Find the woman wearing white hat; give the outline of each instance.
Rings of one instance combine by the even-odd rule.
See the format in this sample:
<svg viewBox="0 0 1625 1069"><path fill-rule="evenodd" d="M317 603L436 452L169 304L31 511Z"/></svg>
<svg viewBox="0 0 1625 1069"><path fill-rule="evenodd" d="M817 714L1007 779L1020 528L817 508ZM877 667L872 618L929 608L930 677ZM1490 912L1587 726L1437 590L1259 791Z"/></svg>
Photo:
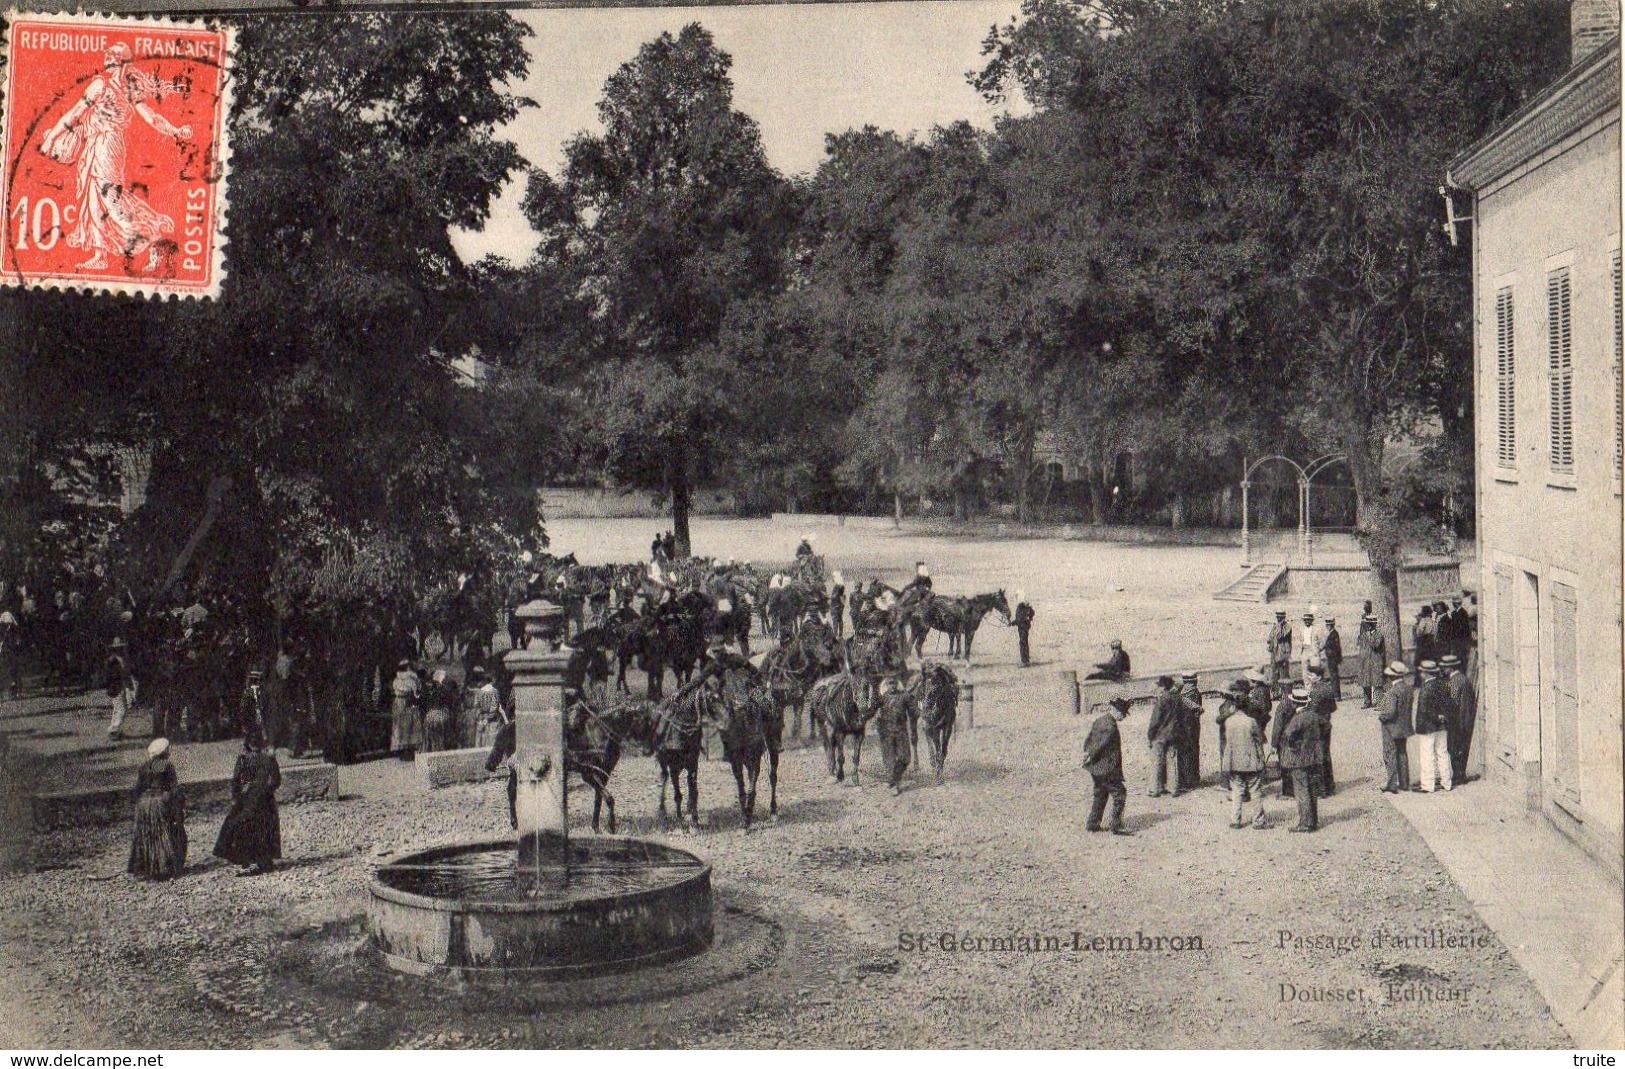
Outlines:
<svg viewBox="0 0 1625 1069"><path fill-rule="evenodd" d="M179 876L184 870L188 845L184 822L184 797L179 786L177 773L168 758L170 743L165 737L152 740L147 749L149 758L138 771L133 836L127 871L138 878L163 880Z"/></svg>

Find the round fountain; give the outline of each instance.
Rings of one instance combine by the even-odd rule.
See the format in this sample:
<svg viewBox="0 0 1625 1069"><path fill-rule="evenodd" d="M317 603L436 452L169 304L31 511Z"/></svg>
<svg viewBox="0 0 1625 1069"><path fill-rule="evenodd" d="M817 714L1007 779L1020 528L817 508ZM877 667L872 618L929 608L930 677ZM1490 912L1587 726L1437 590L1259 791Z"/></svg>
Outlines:
<svg viewBox="0 0 1625 1069"><path fill-rule="evenodd" d="M391 968L418 975L441 975L464 979L564 979L675 960L707 949L714 935L709 865L695 855L659 843L624 837L569 838L565 784L565 720L562 682L568 654L536 648L510 651L503 660L512 675L516 725L514 810L518 842L485 842L443 846L392 856L379 865L372 879L368 921L369 941Z"/></svg>

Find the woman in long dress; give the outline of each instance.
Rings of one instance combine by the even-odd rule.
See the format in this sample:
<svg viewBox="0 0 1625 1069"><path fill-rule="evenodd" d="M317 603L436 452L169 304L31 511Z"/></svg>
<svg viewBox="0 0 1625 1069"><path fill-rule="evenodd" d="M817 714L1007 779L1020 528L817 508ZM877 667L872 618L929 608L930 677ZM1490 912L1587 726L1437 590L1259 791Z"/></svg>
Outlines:
<svg viewBox="0 0 1625 1069"><path fill-rule="evenodd" d="M280 826L275 792L281 783L279 766L274 756L265 750L263 736L258 726L250 724L245 730L243 751L238 757L232 779L232 806L221 828L214 850L215 855L242 867L237 875L252 876L270 872L276 859L281 857Z"/></svg>
<svg viewBox="0 0 1625 1069"><path fill-rule="evenodd" d="M191 138L190 126L176 126L153 110L149 102L162 88L157 79L134 68L129 47L115 42L103 55L103 74L91 79L81 99L45 134L39 149L57 162L76 166L76 218L65 242L69 247L87 250L93 255L78 267L82 270L100 270L109 267L109 256L132 260L145 250L149 255L146 270L156 270L160 259L159 239L174 231L174 219L153 209L135 190L126 173L126 130L137 116L165 136L181 142Z"/></svg>
<svg viewBox="0 0 1625 1069"><path fill-rule="evenodd" d="M184 821L184 796L179 786L177 773L168 756L170 744L166 738L153 739L148 748L149 760L138 770L132 843L127 871L138 878L164 880L181 875L185 867L188 845Z"/></svg>
<svg viewBox="0 0 1625 1069"><path fill-rule="evenodd" d="M392 707L390 751L403 759L410 759L423 745L422 700L423 683L408 660L402 660L391 683Z"/></svg>

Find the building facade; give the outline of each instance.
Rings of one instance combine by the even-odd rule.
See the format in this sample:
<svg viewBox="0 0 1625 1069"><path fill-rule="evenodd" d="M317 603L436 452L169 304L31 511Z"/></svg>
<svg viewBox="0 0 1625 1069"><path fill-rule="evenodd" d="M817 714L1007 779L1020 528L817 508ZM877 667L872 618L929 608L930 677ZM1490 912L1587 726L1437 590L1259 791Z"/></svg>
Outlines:
<svg viewBox="0 0 1625 1069"><path fill-rule="evenodd" d="M1620 46L1617 5L1580 0L1573 10L1574 63L1564 76L1450 165L1447 183L1473 198L1477 520L1481 601L1479 617L1480 709L1473 762L1487 777L1514 785L1531 809L1617 872L1622 864L1625 722L1622 718L1622 456Z"/></svg>

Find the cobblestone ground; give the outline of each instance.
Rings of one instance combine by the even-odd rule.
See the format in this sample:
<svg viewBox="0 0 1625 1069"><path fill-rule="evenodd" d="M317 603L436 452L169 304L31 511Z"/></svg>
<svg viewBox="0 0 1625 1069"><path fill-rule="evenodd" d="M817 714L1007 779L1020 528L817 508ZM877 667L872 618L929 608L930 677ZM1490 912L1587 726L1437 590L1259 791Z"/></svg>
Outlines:
<svg viewBox="0 0 1625 1069"><path fill-rule="evenodd" d="M1555 1047L1569 1042L1529 983L1419 838L1380 794L1380 757L1371 715L1346 702L1335 719L1340 793L1323 803L1321 833L1286 834L1290 805L1269 793L1270 829L1230 830L1223 795L1211 786L1177 799L1147 799L1143 710L1126 722L1130 838L1083 833L1089 779L1076 767L1086 724L1070 716L1052 667L1014 668L1009 633L995 633L974 666L976 727L956 734L942 785L917 778L895 799L873 778L854 788L828 783L819 751L793 748L783 756L779 820L742 832L725 764L701 765L702 833L669 839L712 860L719 906L717 947L705 956L641 973L569 984L466 990L385 975L361 951L367 875L377 856L410 846L505 834L504 796L497 781L426 793L398 763L342 769L343 798L283 810L286 862L273 876L242 880L207 856L220 818L192 821L193 867L173 884L134 883L123 876L128 827L45 836L36 845L37 872L0 880L0 1004L15 1009L0 1026L0 1042L31 1045L524 1047L535 1046L1188 1046ZM1142 573L1170 592L1137 597L1127 581L1121 627L1132 649L1134 611L1187 619L1213 612L1204 565L1173 562ZM659 836L653 762L627 759L613 781L625 832ZM1223 634L1252 643L1259 610L1244 607L1218 640L1195 625L1165 630L1191 643L1147 653L1199 663L1224 660ZM1037 565L1003 560L1010 544L942 543L921 554L966 587L982 585L969 565L978 554L1016 574ZM945 951L941 937L1055 937L1049 952ZM1021 578L1043 607L1109 601L1115 593ZM1084 942L1096 936L1179 938L1182 949L1074 950L1073 932ZM1148 562L1208 551L1120 551ZM903 936L924 933L927 950L905 950ZM1217 751L1211 723L1203 749L1209 770ZM1281 946L1283 930L1310 941ZM1091 627L1082 616L1055 629Z"/></svg>

